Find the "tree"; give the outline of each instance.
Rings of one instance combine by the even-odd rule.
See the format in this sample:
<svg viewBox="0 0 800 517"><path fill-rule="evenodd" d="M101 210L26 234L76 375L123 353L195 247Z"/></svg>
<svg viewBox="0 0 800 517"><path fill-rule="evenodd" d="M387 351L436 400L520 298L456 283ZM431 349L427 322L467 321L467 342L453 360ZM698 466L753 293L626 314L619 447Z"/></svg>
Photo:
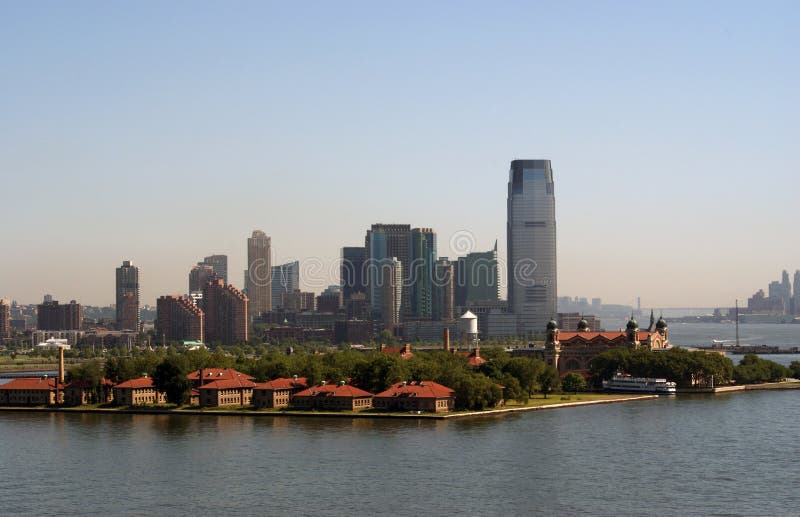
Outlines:
<svg viewBox="0 0 800 517"><path fill-rule="evenodd" d="M86 386L90 394L89 398L91 403L101 400L100 393L101 382L103 377L103 369L98 360L91 360L85 363L80 364L70 369L68 373L68 377L70 381L82 381Z"/></svg>
<svg viewBox="0 0 800 517"><path fill-rule="evenodd" d="M562 387L563 391L568 392L572 392L585 391L587 387L584 377L579 374L575 373L568 373L564 378L562 382Z"/></svg>
<svg viewBox="0 0 800 517"><path fill-rule="evenodd" d="M789 369L792 377L797 379L800 378L800 361L792 361L789 366Z"/></svg>
<svg viewBox="0 0 800 517"><path fill-rule="evenodd" d="M188 371L187 362L182 355L166 357L156 368L153 377L153 382L155 389L165 393L168 402L178 405L185 403L188 399L191 383L187 377Z"/></svg>
<svg viewBox="0 0 800 517"><path fill-rule="evenodd" d="M547 398L547 394L552 391L557 391L560 386L560 379L558 371L553 366L547 366L541 373L538 380L541 390L545 398Z"/></svg>

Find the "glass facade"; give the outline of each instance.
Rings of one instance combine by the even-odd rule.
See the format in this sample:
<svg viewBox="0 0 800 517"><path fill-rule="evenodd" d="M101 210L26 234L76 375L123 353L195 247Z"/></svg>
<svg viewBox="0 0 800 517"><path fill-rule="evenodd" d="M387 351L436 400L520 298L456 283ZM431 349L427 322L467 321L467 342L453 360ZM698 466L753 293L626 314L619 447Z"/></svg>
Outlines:
<svg viewBox="0 0 800 517"><path fill-rule="evenodd" d="M549 160L516 160L511 163L508 188L508 219L507 228L508 250L508 297L510 309L517 317L517 333L522 336L533 336L544 332L547 322L556 315L557 282L555 200L551 165Z"/></svg>

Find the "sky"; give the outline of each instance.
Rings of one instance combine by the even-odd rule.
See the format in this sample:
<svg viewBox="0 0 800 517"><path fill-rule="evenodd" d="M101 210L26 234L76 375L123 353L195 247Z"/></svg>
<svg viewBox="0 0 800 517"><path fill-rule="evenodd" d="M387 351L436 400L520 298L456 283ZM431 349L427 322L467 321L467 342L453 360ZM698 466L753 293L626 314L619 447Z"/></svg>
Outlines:
<svg viewBox="0 0 800 517"><path fill-rule="evenodd" d="M797 195L800 70L800 5L796 2L532 2L180 2L5 2L0 8L0 297L37 304L45 293L92 306L114 303L114 269L127 259L141 267L142 303L154 304L158 295L186 293L190 267L210 253L228 254L230 283L242 288L247 238L255 228L271 235L274 263L301 259L304 287L317 291L335 280L340 247L362 245L366 229L376 221L432 228L438 233L439 255L453 257L452 237L468 234L477 250L489 249L497 239L504 259L508 167L512 159L551 159L554 172L558 233L558 295L602 297L604 302L663 307L732 306L787 270L800 269Z"/></svg>

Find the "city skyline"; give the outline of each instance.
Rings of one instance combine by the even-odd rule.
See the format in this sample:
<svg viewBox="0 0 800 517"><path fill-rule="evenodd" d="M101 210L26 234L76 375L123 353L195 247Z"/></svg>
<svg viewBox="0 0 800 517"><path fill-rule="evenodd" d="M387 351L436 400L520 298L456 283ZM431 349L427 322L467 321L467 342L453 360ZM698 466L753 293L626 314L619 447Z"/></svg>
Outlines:
<svg viewBox="0 0 800 517"><path fill-rule="evenodd" d="M253 228L262 228L272 239L274 263L309 260L335 264L342 247L362 244L364 227L376 221L404 221L436 231L440 256L451 256L448 239L462 231L472 232L480 251L499 241L498 257L505 258L505 177L509 159L552 159L558 173L559 291L633 305L639 295L651 306L730 306L734 299L744 300L776 270L795 269L800 245L791 239L794 172L799 74L795 62L797 7L779 2L757 8L740 3L648 5L620 4L479 6L458 10L452 3L412 7L398 16L389 6L355 4L317 5L312 16L292 6L265 5L187 10L179 6L140 6L135 13L111 4L80 13L53 5L5 5L0 20L0 45L25 51L0 54L6 75L0 124L0 204L8 215L0 231L5 252L0 270L0 297L36 304L44 293L90 305L107 305L115 301L106 273L128 257L143 268L141 302L152 306L159 295L184 293L187 271L200 258L216 252L228 254L230 279L238 288L247 265L243 241ZM619 256L620 243L633 239L656 250L647 260ZM191 217L175 217L162 208L183 202L199 208ZM301 288L320 292L335 277Z"/></svg>

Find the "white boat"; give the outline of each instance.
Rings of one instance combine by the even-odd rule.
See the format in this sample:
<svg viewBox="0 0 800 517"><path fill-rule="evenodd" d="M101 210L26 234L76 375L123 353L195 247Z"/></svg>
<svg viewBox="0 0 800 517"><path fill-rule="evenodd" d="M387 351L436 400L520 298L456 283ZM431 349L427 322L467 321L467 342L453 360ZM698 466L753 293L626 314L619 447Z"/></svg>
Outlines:
<svg viewBox="0 0 800 517"><path fill-rule="evenodd" d="M633 393L663 394L668 395L676 393L676 383L663 378L650 378L634 377L624 374L615 374L610 381L603 381L603 388L608 391L614 392Z"/></svg>

